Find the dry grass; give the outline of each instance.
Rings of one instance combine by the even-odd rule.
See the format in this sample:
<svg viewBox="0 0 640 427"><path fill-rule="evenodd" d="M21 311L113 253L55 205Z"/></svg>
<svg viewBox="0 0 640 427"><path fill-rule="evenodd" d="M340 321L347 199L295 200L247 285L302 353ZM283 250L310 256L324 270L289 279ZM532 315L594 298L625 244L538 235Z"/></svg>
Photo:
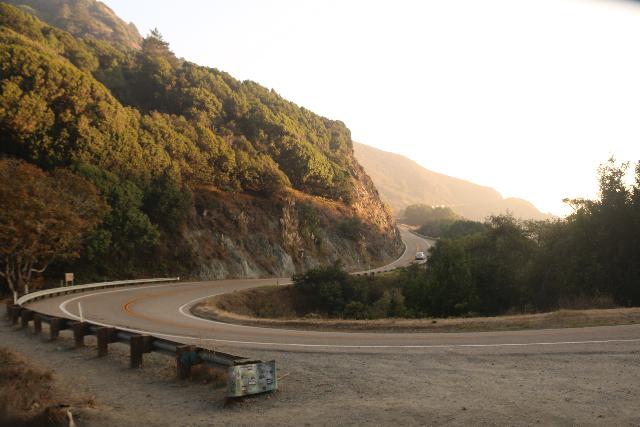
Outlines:
<svg viewBox="0 0 640 427"><path fill-rule="evenodd" d="M581 296L570 299L565 299L561 300L559 305L561 309L575 310L598 309L609 309L617 307L613 298L613 297L606 295L600 295L596 296Z"/></svg>
<svg viewBox="0 0 640 427"><path fill-rule="evenodd" d="M68 405L56 402L56 392L53 385L53 379L51 373L31 366L26 359L6 349L0 349L0 425L7 426L58 426L67 425L66 409Z"/></svg>
<svg viewBox="0 0 640 427"><path fill-rule="evenodd" d="M226 312L238 314L242 316L268 319L272 318L281 319L295 319L304 311L303 300L297 291L293 286L266 286L247 290L234 292L210 299L206 305L214 306Z"/></svg>
<svg viewBox="0 0 640 427"><path fill-rule="evenodd" d="M398 318L369 320L331 319L323 318L317 314L301 316L299 297L292 286L278 287L273 286L240 291L211 298L207 303L198 305L192 310L196 315L217 320L249 325L310 330L343 331L348 330L382 332L388 331L405 332L470 332L599 326L640 323L640 308L583 308L586 307L611 307L612 300L605 298L594 300L574 300L564 304L574 308L570 309L564 308L553 312L529 314L518 314L490 317L449 318L443 319L402 319Z"/></svg>
<svg viewBox="0 0 640 427"><path fill-rule="evenodd" d="M210 385L214 388L219 388L226 387L227 383L227 375L226 370L203 364L199 364L191 367L190 381L191 381L203 384Z"/></svg>

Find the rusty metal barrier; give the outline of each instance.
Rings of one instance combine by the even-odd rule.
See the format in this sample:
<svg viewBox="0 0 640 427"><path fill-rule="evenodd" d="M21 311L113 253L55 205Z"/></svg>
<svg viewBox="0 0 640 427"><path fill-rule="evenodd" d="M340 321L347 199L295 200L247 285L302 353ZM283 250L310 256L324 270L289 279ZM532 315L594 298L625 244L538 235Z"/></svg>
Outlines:
<svg viewBox="0 0 640 427"><path fill-rule="evenodd" d="M251 360L245 357L212 350L169 340L149 334L137 333L115 327L93 324L89 321L80 321L38 313L22 306L26 303L38 299L92 289L101 289L135 284L179 280L179 278L135 280L97 283L45 290L26 295L18 299L16 304L7 300L6 315L12 325L20 323L20 327L27 330L29 322L33 322L35 335L41 333L43 323L49 325L49 340L56 340L62 330L72 330L75 348L84 347L84 336L95 336L97 341L97 357L105 357L108 353L109 344L114 343L130 344L130 368L138 368L142 366L144 353L156 352L175 358L177 378L181 380L189 378L192 366L204 364L227 369L228 385L227 396L231 397L273 391L277 388L277 383L259 390L255 387L242 387L237 384L237 366L263 365L262 361ZM272 360L273 370L275 376L275 364ZM244 394L239 394L238 390L244 390Z"/></svg>

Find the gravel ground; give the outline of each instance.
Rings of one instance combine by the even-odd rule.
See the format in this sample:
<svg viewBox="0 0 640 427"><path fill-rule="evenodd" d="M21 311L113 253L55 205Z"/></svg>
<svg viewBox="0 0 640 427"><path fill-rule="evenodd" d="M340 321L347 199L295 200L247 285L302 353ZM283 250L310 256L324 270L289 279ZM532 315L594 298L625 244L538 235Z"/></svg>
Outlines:
<svg viewBox="0 0 640 427"><path fill-rule="evenodd" d="M94 409L78 409L77 420L79 426L107 426L292 425L536 425L640 425L640 343L574 345L520 349L443 349L363 354L235 350L246 356L278 361L279 375L289 374L280 382L279 392L255 397L224 405L224 389L174 380L174 365L170 358L158 354L145 355L144 369L134 370L128 369L128 348L120 344L111 344L109 357L97 359L91 338L87 339L89 347L79 350L73 349L70 332L64 332L58 341L52 342L2 323L0 330L0 344L26 356L36 364L53 371L57 382L72 398L95 398Z"/></svg>

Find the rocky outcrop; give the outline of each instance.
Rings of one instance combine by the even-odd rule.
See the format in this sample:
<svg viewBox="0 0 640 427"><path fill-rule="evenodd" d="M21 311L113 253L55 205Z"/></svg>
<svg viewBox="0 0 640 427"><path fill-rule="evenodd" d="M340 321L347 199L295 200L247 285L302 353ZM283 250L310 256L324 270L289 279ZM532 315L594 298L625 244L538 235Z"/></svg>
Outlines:
<svg viewBox="0 0 640 427"><path fill-rule="evenodd" d="M349 269L358 269L368 265L382 264L395 258L400 252L402 244L397 234L394 221L377 196L377 192L360 167L356 176L358 192L351 206L296 192L289 192L275 198L267 199L243 195L230 196L226 193L209 188L201 188L196 192L194 213L191 222L182 235L182 242L176 243L190 253L186 257L195 261L188 274L199 279L214 279L230 277L262 277L271 276L286 277L310 268L340 260Z"/></svg>

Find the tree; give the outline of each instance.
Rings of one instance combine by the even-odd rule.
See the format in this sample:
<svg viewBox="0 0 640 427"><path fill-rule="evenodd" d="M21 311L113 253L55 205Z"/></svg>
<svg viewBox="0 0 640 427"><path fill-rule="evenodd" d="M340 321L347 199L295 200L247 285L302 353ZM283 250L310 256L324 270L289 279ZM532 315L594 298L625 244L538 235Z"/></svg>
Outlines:
<svg viewBox="0 0 640 427"><path fill-rule="evenodd" d="M148 216L154 223L159 225L167 231L177 232L187 219L193 204L192 195L188 187L181 182L181 178L177 172L170 169L167 169L151 183L150 187L146 192L144 196L144 209Z"/></svg>
<svg viewBox="0 0 640 427"><path fill-rule="evenodd" d="M408 205L405 210L403 221L408 224L413 225L422 225L428 222L443 222L449 224L459 219L459 216L454 213L449 207L434 207L422 204Z"/></svg>
<svg viewBox="0 0 640 427"><path fill-rule="evenodd" d="M343 312L345 303L344 294L344 290L350 278L349 274L344 271L340 262L338 261L332 265L324 268L311 269L303 274L295 275L293 278L294 285L308 300L312 308L334 314Z"/></svg>
<svg viewBox="0 0 640 427"><path fill-rule="evenodd" d="M5 281L11 291L22 292L25 285L30 282L34 273L43 273L52 261L77 258L84 238L94 230L109 209L100 196L97 189L91 183L67 170L55 170L49 174L36 167L23 161L12 159L0 159L0 254L0 275Z"/></svg>
<svg viewBox="0 0 640 427"><path fill-rule="evenodd" d="M157 227L152 224L148 216L142 211L144 194L142 190L129 180L122 179L111 173L89 165L81 165L78 169L78 173L96 186L110 206L110 211L104 218L97 231L88 238L84 253L86 260L90 262L95 262L99 260L103 267L117 265L121 274L132 268L138 257L143 258L148 255L148 250L158 243L159 235Z"/></svg>

